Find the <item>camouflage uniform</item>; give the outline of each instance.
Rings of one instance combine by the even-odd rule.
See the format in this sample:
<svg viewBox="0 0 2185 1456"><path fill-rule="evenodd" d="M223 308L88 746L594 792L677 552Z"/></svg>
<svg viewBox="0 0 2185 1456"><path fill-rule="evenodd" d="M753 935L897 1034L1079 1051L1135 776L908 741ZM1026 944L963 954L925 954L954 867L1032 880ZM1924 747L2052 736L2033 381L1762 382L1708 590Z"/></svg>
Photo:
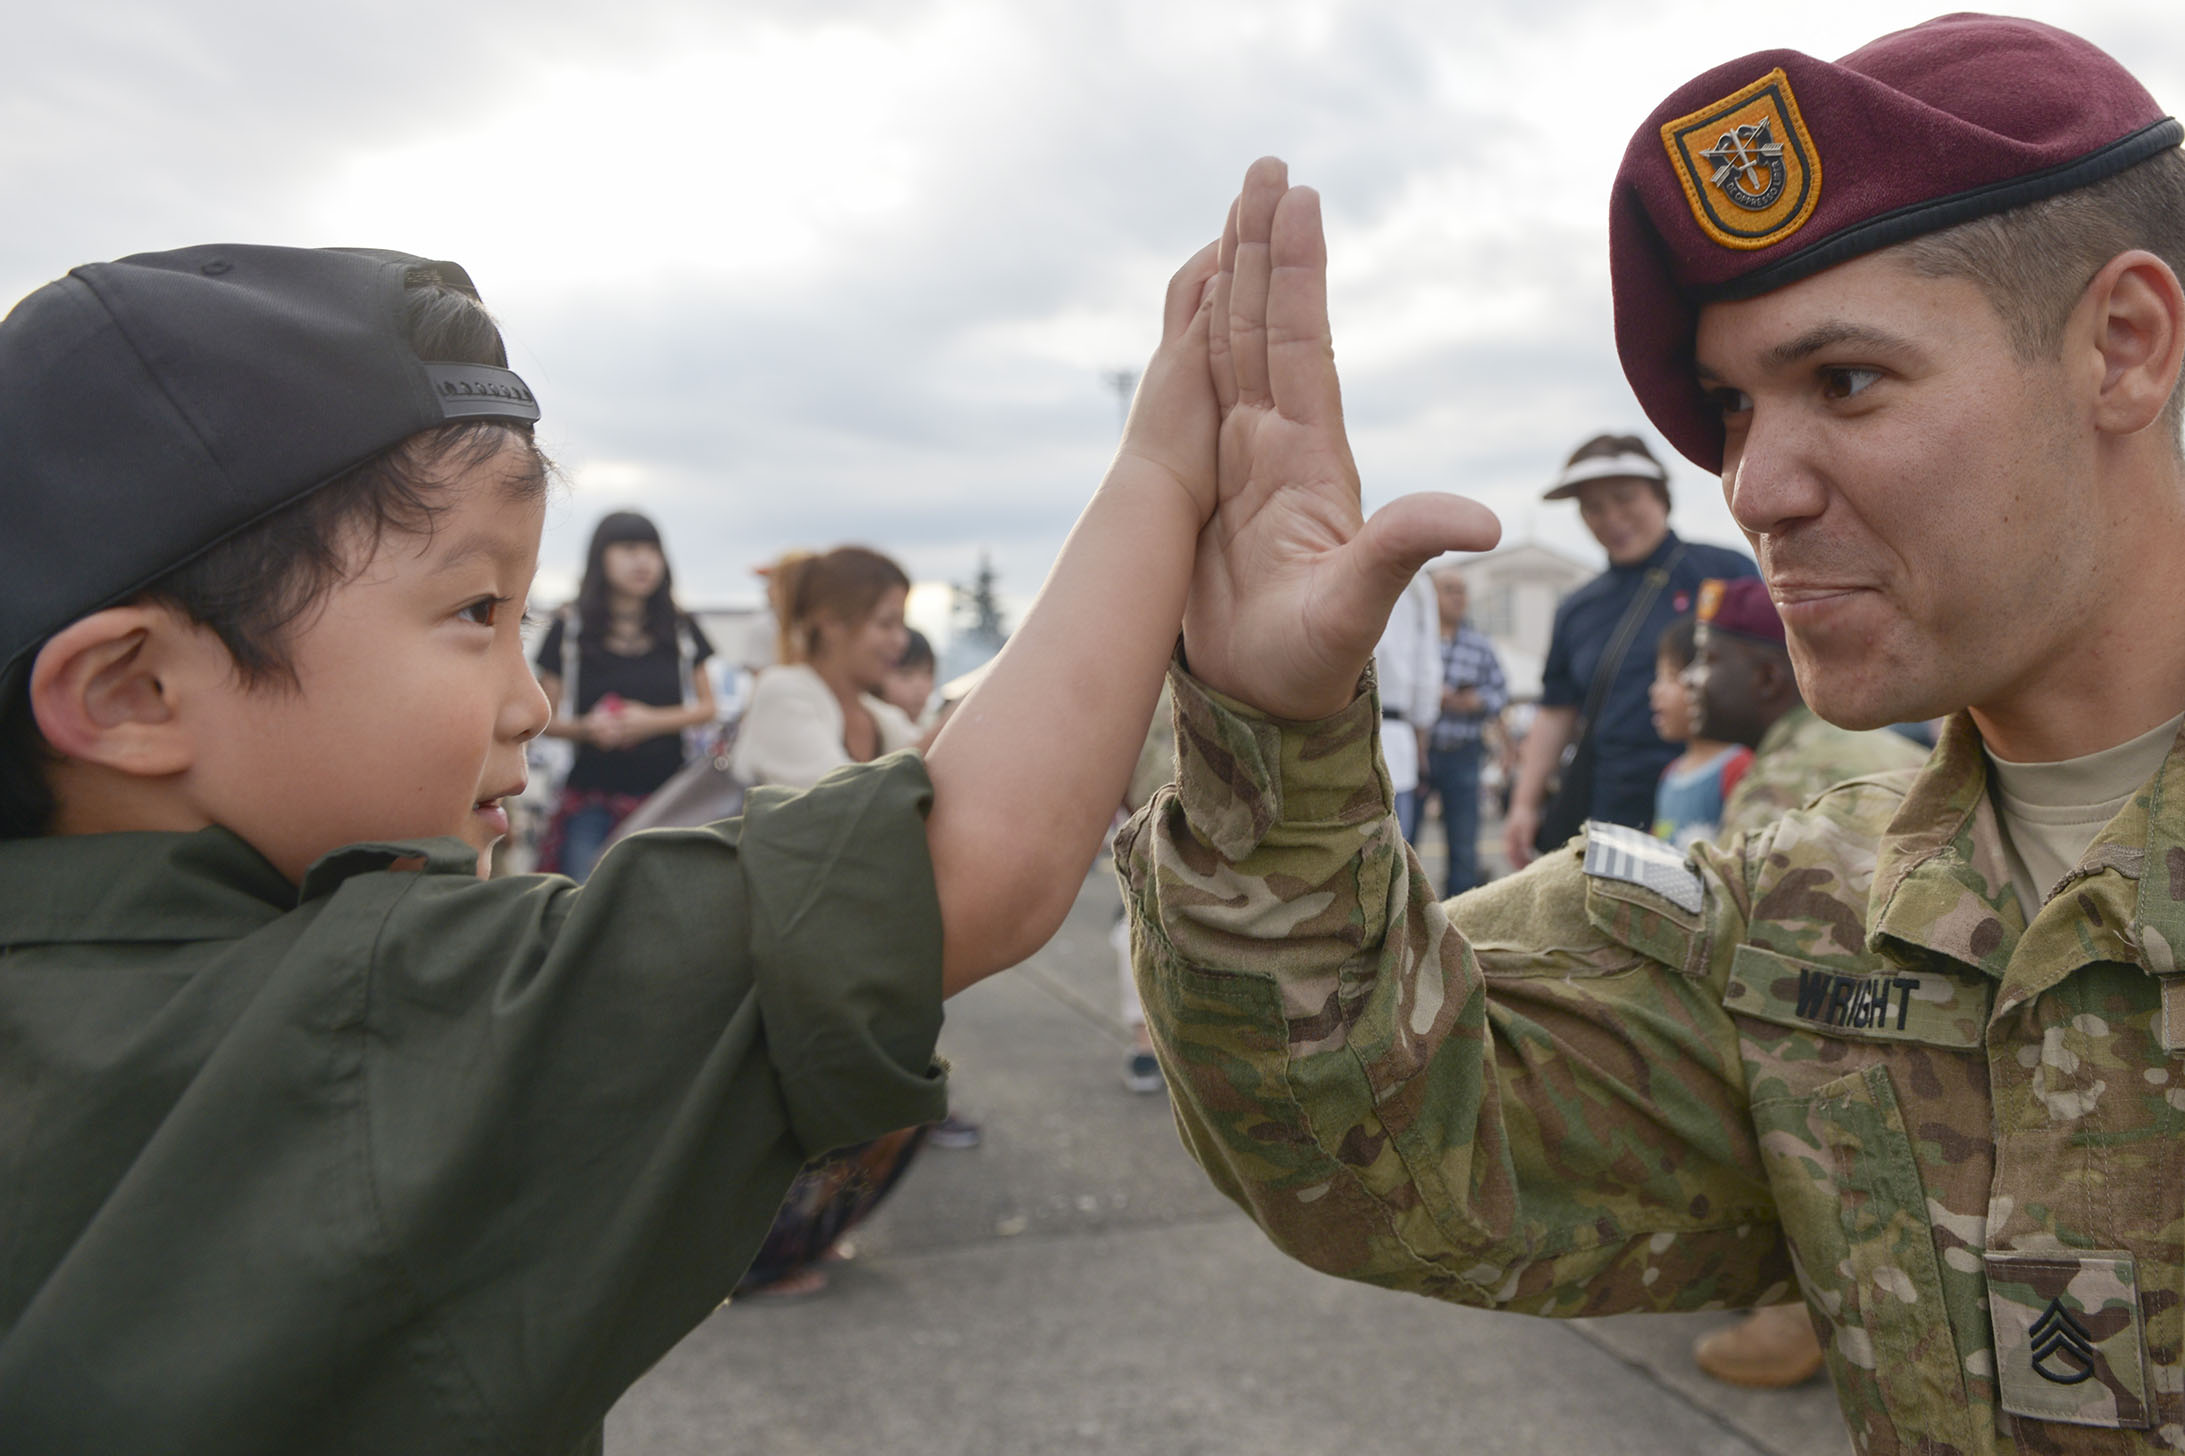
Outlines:
<svg viewBox="0 0 2185 1456"><path fill-rule="evenodd" d="M1441 906L1395 831L1371 694L1318 725L1277 725L1176 675L1179 775L1126 830L1117 859L1137 926L1137 970L1186 1143L1214 1180L1289 1253L1328 1272L1470 1304L1560 1316L1751 1306L1806 1294L1858 1449L1931 1453L2185 1450L2185 1308L2180 1302L2185 1205L2185 981L2171 948L2185 943L2185 754L2176 754L2090 847L2080 869L2028 930L2009 882L1971 721L1953 720L1926 768L1853 781L1758 831L1689 856L1628 830L1599 830L1521 873Z"/></svg>
<svg viewBox="0 0 2185 1456"><path fill-rule="evenodd" d="M1758 828L1801 806L1830 786L1855 778L1905 768L1916 768L1926 760L1926 750L1900 734L1885 730L1857 732L1836 727L1799 705L1775 721L1761 737L1749 767L1726 800L1716 837L1725 841L1739 831Z"/></svg>

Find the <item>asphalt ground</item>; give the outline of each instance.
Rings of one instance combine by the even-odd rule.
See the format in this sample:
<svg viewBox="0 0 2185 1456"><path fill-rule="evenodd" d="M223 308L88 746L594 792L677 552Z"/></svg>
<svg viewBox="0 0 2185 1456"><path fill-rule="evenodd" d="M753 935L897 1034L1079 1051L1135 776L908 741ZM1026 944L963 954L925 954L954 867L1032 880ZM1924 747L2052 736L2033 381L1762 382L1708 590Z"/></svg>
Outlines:
<svg viewBox="0 0 2185 1456"><path fill-rule="evenodd" d="M789 1304L744 1299L719 1311L638 1384L610 1416L607 1445L613 1456L756 1453L778 1456L950 1453L954 1456L1297 1456L1435 1451L1842 1456L1850 1446L1825 1381L1771 1394L1721 1387L1691 1367L1690 1340L1732 1316L1631 1316L1569 1323L1484 1313L1333 1280L1287 1260L1209 1184L1181 1148L1163 1095L1132 1095L1120 1083L1127 1050L1109 934L1118 900L1105 862L1093 870L1063 931L1033 959L951 1001L943 1040L959 1108L984 1123L980 1147L925 1150L889 1204L853 1236L855 1253L817 1297Z"/></svg>

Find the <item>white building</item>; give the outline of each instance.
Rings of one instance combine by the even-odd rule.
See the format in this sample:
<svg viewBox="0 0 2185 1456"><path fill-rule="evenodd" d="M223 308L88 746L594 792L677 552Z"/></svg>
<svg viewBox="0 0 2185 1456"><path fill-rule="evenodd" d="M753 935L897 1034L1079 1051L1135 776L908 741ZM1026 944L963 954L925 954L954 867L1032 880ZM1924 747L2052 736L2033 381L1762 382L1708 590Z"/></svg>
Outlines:
<svg viewBox="0 0 2185 1456"><path fill-rule="evenodd" d="M1536 542L1524 542L1472 558L1450 558L1460 564L1469 590L1469 616L1473 625L1491 640L1501 659L1513 701L1537 699L1557 604L1570 592L1605 569Z"/></svg>

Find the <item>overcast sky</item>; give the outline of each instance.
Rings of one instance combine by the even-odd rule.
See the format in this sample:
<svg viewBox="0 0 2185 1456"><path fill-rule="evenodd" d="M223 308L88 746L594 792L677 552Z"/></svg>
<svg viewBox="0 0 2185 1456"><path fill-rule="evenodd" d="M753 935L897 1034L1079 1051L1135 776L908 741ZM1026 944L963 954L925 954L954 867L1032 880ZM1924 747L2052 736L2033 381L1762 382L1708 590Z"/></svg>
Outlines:
<svg viewBox="0 0 2185 1456"><path fill-rule="evenodd" d="M894 553L919 580L963 579L989 550L1010 593L1029 596L1105 464L1119 418L1104 372L1137 366L1153 345L1165 277L1214 231L1248 161L1273 151L1325 195L1336 345L1369 506L1421 488L1467 490L1501 513L1509 540L1537 539L1598 560L1571 507L1536 500L1563 453L1596 429L1643 429L1610 345L1604 199L1628 134L1664 94L1700 69L1768 45L1832 56L1935 11L1885 0L1795 6L1522 0L1415 3L955 0L546 3L99 5L0 0L0 304L87 260L210 240L387 246L464 262L503 321L517 368L543 398L542 437L570 478L548 524L541 597L569 591L593 519L628 504L661 521L687 606L752 599L751 567L787 547L863 541ZM2153 0L2054 0L2018 10L2079 31L2127 61L2169 109L2185 107L2185 10ZM1716 485L1679 461L1675 523L1688 537L1734 540Z"/></svg>

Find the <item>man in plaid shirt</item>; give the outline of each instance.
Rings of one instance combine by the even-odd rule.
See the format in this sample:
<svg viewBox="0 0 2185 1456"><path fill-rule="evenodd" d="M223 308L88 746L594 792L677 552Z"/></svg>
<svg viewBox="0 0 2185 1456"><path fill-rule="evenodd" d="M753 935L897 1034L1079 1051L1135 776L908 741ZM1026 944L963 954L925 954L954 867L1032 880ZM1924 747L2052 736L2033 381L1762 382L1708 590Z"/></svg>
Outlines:
<svg viewBox="0 0 2185 1456"><path fill-rule="evenodd" d="M1441 712L1430 733L1427 781L1439 798L1449 857L1444 896L1457 895L1481 883L1478 865L1480 794L1479 787L1485 725L1496 720L1508 701L1506 682L1498 657L1486 636L1466 623L1467 589L1460 571L1452 565L1432 572L1440 612L1442 673Z"/></svg>

